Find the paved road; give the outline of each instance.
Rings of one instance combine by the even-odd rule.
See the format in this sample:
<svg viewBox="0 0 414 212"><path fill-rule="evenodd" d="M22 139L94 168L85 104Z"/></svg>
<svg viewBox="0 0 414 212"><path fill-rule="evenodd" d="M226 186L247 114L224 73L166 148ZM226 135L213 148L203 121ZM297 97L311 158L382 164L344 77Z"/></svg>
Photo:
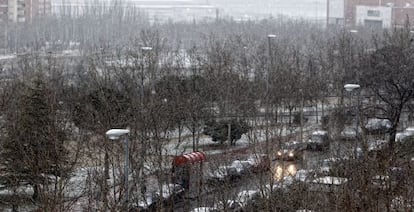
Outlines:
<svg viewBox="0 0 414 212"><path fill-rule="evenodd" d="M330 150L322 152L314 151L306 151L304 154L304 159L301 161L281 161L277 160L272 162L271 171L262 174L246 176L238 180L233 181L229 184L226 185L205 187L205 189L211 192L204 192L199 198L187 199L179 203L174 207L174 211L187 211L192 208L204 206L214 206L214 204L220 201L225 201L234 198L239 191L246 190L256 190L260 188L260 185L268 184L271 178L272 179L277 182L286 176L294 176L299 169L315 169L321 166L323 160L332 157L348 157L352 154L354 142L348 141L336 141L331 144Z"/></svg>

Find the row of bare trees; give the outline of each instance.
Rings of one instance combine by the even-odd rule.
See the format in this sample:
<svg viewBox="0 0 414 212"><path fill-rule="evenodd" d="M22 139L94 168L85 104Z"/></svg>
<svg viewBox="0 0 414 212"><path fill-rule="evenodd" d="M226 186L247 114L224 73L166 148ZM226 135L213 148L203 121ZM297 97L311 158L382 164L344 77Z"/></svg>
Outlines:
<svg viewBox="0 0 414 212"><path fill-rule="evenodd" d="M346 166L352 174L346 175L360 186L358 199L353 195L351 187L334 198L342 202L325 201L327 210L344 208L348 211L373 210L371 202L376 198L367 185L373 174L404 163L407 159L399 156L402 148L394 143L396 131L400 129L400 121L405 112L411 113L414 87L413 46L409 25L377 33L362 28L356 35L343 28L321 28L308 22L267 20L243 22L221 19L214 22L186 23L150 23L139 14L131 13L124 15L115 13L92 16L49 18L37 20L30 24L10 24L1 26L4 31L2 47L5 53L16 53L15 57L1 61L1 147L0 184L14 196L1 195L0 203L6 207L18 208L33 205L43 211L57 211L76 210L80 202L88 210L121 210L124 191L122 184L123 144L109 141L104 135L109 128L129 128L131 144L132 199L136 201L145 182L145 175L152 172L164 183L169 180L160 168L170 164L172 159L166 154L172 142L180 143L190 137L193 151L201 149L198 143L206 122L231 118L247 120L253 131L270 123L274 126L285 126L282 111L287 111L290 117L304 105L328 106L327 97L337 97L339 104L343 103L345 83L360 83L363 97L377 99L371 102L361 101L361 122L372 117L388 118L392 123L389 139L389 147L379 166L368 157L363 163ZM282 211L309 204L313 200L296 190L284 203L269 197L265 205L269 208L278 208ZM73 189L74 174L83 171L89 180L74 189L75 197L68 197L69 189ZM395 195L410 197L412 189L404 189L385 197L389 203ZM33 190L31 198L20 194L22 186ZM410 156L410 146L404 146L405 157ZM404 181L406 188L412 188L412 179ZM75 55L66 54L69 49L77 49ZM268 40L267 34L277 34L276 38ZM266 115L270 116L270 122L263 122Z"/></svg>

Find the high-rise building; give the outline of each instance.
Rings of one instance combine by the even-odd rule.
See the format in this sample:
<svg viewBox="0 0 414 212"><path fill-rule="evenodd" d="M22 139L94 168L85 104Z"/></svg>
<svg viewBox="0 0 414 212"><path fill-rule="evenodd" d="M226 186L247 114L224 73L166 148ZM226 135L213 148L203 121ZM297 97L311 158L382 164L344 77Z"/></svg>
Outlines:
<svg viewBox="0 0 414 212"><path fill-rule="evenodd" d="M26 5L25 9L26 19L29 21L33 20L36 17L46 16L51 14L51 0L25 0L25 5Z"/></svg>
<svg viewBox="0 0 414 212"><path fill-rule="evenodd" d="M4 21L8 20L8 0L0 0L0 22L6 22Z"/></svg>
<svg viewBox="0 0 414 212"><path fill-rule="evenodd" d="M24 22L25 20L25 15L24 17L25 9L25 5L24 0L0 0L0 22Z"/></svg>
<svg viewBox="0 0 414 212"><path fill-rule="evenodd" d="M49 15L51 12L51 0L0 0L0 22L20 22L31 21L34 17Z"/></svg>

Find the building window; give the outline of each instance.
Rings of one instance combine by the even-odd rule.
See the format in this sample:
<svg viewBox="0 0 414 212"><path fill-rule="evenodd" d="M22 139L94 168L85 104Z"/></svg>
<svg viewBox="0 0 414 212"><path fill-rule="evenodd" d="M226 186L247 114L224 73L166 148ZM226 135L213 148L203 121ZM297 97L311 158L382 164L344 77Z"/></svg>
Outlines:
<svg viewBox="0 0 414 212"><path fill-rule="evenodd" d="M367 13L368 16L373 17L380 17L380 11L378 10L368 10Z"/></svg>
<svg viewBox="0 0 414 212"><path fill-rule="evenodd" d="M382 21L370 20L364 20L364 26L368 28L375 29L381 29L383 27L383 23Z"/></svg>

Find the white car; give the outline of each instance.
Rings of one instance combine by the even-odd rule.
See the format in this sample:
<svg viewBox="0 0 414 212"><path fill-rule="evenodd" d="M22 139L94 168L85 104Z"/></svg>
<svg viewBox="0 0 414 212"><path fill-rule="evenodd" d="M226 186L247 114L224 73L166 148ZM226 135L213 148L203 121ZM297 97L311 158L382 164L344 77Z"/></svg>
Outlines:
<svg viewBox="0 0 414 212"><path fill-rule="evenodd" d="M310 182L310 191L325 192L336 192L344 188L344 186L348 183L348 179L346 178L338 177L327 176L323 177L317 178L311 181Z"/></svg>
<svg viewBox="0 0 414 212"><path fill-rule="evenodd" d="M366 129L370 132L376 132L380 133L381 132L385 132L391 128L392 126L391 121L388 119L386 119L372 118L368 120L366 125L365 126Z"/></svg>
<svg viewBox="0 0 414 212"><path fill-rule="evenodd" d="M237 170L235 167L227 166L219 166L217 169L212 172L210 172L208 173L208 177L210 180L225 181L229 179L237 174Z"/></svg>
<svg viewBox="0 0 414 212"><path fill-rule="evenodd" d="M244 174L248 172L253 166L252 162L250 161L235 160L228 166L219 166L218 169L208 174L210 178L214 178L220 180L225 180L228 178L240 177Z"/></svg>
<svg viewBox="0 0 414 212"><path fill-rule="evenodd" d="M307 182L308 181L312 178L314 177L314 173L313 170L299 169L301 170L297 170L295 175L294 178L295 181L303 182Z"/></svg>
<svg viewBox="0 0 414 212"><path fill-rule="evenodd" d="M244 190L240 192L239 192L237 196L236 200L242 207L246 207L249 202L257 199L261 197L260 192L259 190Z"/></svg>
<svg viewBox="0 0 414 212"><path fill-rule="evenodd" d="M368 152L377 151L382 149L386 147L385 146L389 143L388 142L387 140L368 140L367 145L368 143Z"/></svg>
<svg viewBox="0 0 414 212"><path fill-rule="evenodd" d="M170 184L165 184L161 185L162 189L162 194L160 189L154 192L145 194L145 198L141 198L137 205L138 207L143 209L151 207L155 207L156 204L161 202L164 205L168 205L178 200L176 199L182 199L185 191L183 187L181 186L182 185L169 183Z"/></svg>
<svg viewBox="0 0 414 212"><path fill-rule="evenodd" d="M221 211L217 208L213 207L196 207L198 208L194 208L189 212L218 212Z"/></svg>
<svg viewBox="0 0 414 212"><path fill-rule="evenodd" d="M253 167L253 165L254 165L252 161L246 160L236 160L232 162L232 164L228 167L231 167L235 169L236 171L235 175L239 177L240 176L244 174L248 174Z"/></svg>
<svg viewBox="0 0 414 212"><path fill-rule="evenodd" d="M248 157L247 162L248 160L251 165L252 163L252 171L256 173L259 172L268 171L270 168L270 160L267 154L253 154Z"/></svg>
<svg viewBox="0 0 414 212"><path fill-rule="evenodd" d="M407 128L402 132L397 133L395 139L396 142L402 142L406 139L410 137L414 136L414 127L409 127Z"/></svg>
<svg viewBox="0 0 414 212"><path fill-rule="evenodd" d="M357 128L353 126L346 126L341 132L341 139L346 140L355 140L356 138L357 132ZM362 130L359 126L358 129L358 135L362 133Z"/></svg>
<svg viewBox="0 0 414 212"><path fill-rule="evenodd" d="M320 166L316 169L316 173L319 175L323 176L327 176L331 174L332 167L339 163L349 159L346 157L342 158L336 157L333 157L325 159L320 162Z"/></svg>

